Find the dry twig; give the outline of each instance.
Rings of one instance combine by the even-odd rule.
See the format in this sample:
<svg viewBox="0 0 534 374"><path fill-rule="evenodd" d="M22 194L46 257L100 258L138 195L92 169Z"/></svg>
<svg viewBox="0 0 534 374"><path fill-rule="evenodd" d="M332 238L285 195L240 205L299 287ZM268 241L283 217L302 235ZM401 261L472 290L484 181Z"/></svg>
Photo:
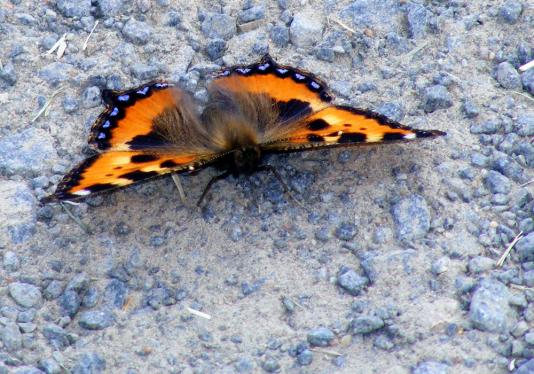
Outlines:
<svg viewBox="0 0 534 374"><path fill-rule="evenodd" d="M497 262L497 267L501 267L515 245L523 236L523 232L521 231L513 240L506 249L504 253L502 255Z"/></svg>

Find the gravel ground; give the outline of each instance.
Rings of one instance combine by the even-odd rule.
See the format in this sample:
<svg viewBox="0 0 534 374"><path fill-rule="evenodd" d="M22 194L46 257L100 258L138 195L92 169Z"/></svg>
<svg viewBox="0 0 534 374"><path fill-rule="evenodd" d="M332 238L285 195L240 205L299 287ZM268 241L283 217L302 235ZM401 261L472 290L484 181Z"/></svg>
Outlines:
<svg viewBox="0 0 534 374"><path fill-rule="evenodd" d="M518 67L534 59L534 5L528 1L453 0L443 1L238 1L110 0L0 0L0 373L349 373L410 373L417 374L534 372L534 184L526 184L534 179L534 68L521 73ZM308 69L326 80L341 102L375 110L417 128L446 130L449 136L430 142L286 155L270 158L309 213L283 195L282 187L268 175L226 180L215 187L207 205L201 210L184 207L170 177L115 192L93 197L69 209L90 231L75 222L60 205L38 205L68 169L84 157L89 127L101 110L100 92L104 88L127 88L157 77L176 81L201 101L206 99L205 76L222 66L253 62L268 51L278 62ZM214 170L181 179L188 196L195 202ZM496 261L519 233L523 232L501 268ZM53 53L46 53L60 40L65 41Z"/></svg>

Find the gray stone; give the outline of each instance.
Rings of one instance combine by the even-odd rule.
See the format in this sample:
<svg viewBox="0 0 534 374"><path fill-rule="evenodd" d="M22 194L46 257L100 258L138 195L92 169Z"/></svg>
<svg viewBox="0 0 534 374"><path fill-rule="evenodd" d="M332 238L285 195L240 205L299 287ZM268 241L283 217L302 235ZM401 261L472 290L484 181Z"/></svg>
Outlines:
<svg viewBox="0 0 534 374"><path fill-rule="evenodd" d="M496 78L499 83L503 88L508 89L515 89L513 90L521 89L522 85L520 75L512 64L506 61L499 63L497 69Z"/></svg>
<svg viewBox="0 0 534 374"><path fill-rule="evenodd" d="M399 24L401 20L401 8L398 1L392 0L384 0L380 1L372 0L352 0L347 7L343 8L340 13L341 19L348 18L351 22L352 26L359 29L369 28L377 31L384 35L390 32L398 32ZM390 22L384 22L385 19L390 20Z"/></svg>
<svg viewBox="0 0 534 374"><path fill-rule="evenodd" d="M521 80L524 90L531 94L532 95L534 95L534 68L530 68L530 69L526 71L521 74Z"/></svg>
<svg viewBox="0 0 534 374"><path fill-rule="evenodd" d="M290 41L289 30L285 25L277 25L273 26L270 32L270 37L274 44L278 47L286 47Z"/></svg>
<svg viewBox="0 0 534 374"><path fill-rule="evenodd" d="M124 2L126 1L122 0L98 0L97 5L103 15L107 17L116 15L120 14L123 10Z"/></svg>
<svg viewBox="0 0 534 374"><path fill-rule="evenodd" d="M45 374L41 370L35 367L24 365L26 366L22 366L18 367L14 372L13 370L13 374Z"/></svg>
<svg viewBox="0 0 534 374"><path fill-rule="evenodd" d="M97 305L98 302L100 298L100 291L95 287L89 287L83 296L82 301L82 306L86 308L91 308Z"/></svg>
<svg viewBox="0 0 534 374"><path fill-rule="evenodd" d="M18 305L23 306L21 307L29 308L40 305L42 301L42 297L41 292L38 287L31 284L19 282L14 282L8 285L8 290L10 295Z"/></svg>
<svg viewBox="0 0 534 374"><path fill-rule="evenodd" d="M406 16L408 29L409 34L410 38L418 39L425 36L428 23L428 13L425 7L422 5L414 3L408 3Z"/></svg>
<svg viewBox="0 0 534 374"><path fill-rule="evenodd" d="M331 47L319 46L315 49L315 56L320 60L329 62L333 62L335 58L335 53L334 51Z"/></svg>
<svg viewBox="0 0 534 374"><path fill-rule="evenodd" d="M449 366L445 364L439 362L433 361L427 361L417 365L412 371L412 374L448 374L449 372Z"/></svg>
<svg viewBox="0 0 534 374"><path fill-rule="evenodd" d="M534 330L533 332L529 332L524 335L525 342L529 345L532 346L534 346Z"/></svg>
<svg viewBox="0 0 534 374"><path fill-rule="evenodd" d="M353 334L368 334L380 329L384 327L384 321L380 318L376 316L369 315L367 316L360 316L352 320L350 326L351 330Z"/></svg>
<svg viewBox="0 0 534 374"><path fill-rule="evenodd" d="M523 282L525 286L529 287L533 287L534 285L534 270L528 270L530 271L526 271L523 275Z"/></svg>
<svg viewBox="0 0 534 374"><path fill-rule="evenodd" d="M86 109L95 107L100 105L101 103L101 97L100 90L98 87L94 86L90 86L85 89L82 95L82 104L83 108L87 108Z"/></svg>
<svg viewBox="0 0 534 374"><path fill-rule="evenodd" d="M269 373L273 373L277 372L280 368L280 366L279 362L275 359L271 357L267 357L261 364L261 366L263 370Z"/></svg>
<svg viewBox="0 0 534 374"><path fill-rule="evenodd" d="M30 322L34 320L36 314L36 310L34 309L29 309L19 312L17 318L17 322L25 323Z"/></svg>
<svg viewBox="0 0 534 374"><path fill-rule="evenodd" d="M89 280L88 276L85 272L81 272L73 276L69 282L66 287L66 290L74 291L78 293L84 291L88 288L89 284Z"/></svg>
<svg viewBox="0 0 534 374"><path fill-rule="evenodd" d="M519 257L522 262L534 261L534 232L533 232L523 237L516 243L515 248L516 252L518 253Z"/></svg>
<svg viewBox="0 0 534 374"><path fill-rule="evenodd" d="M6 134L0 141L0 171L9 175L16 174L27 176L35 176L53 165L57 160L57 154L53 144L53 140L47 131L36 128L30 128L11 134Z"/></svg>
<svg viewBox="0 0 534 374"><path fill-rule="evenodd" d="M313 353L312 351L308 349L305 349L297 355L297 361L299 365L303 366L307 366L311 364L313 360Z"/></svg>
<svg viewBox="0 0 534 374"><path fill-rule="evenodd" d="M222 39L211 39L208 43L206 47L206 52L208 56L212 61L221 58L226 50L226 41Z"/></svg>
<svg viewBox="0 0 534 374"><path fill-rule="evenodd" d="M46 300L52 300L57 298L62 294L63 290L63 284L58 280L52 280L44 290L43 295Z"/></svg>
<svg viewBox="0 0 534 374"><path fill-rule="evenodd" d="M0 337L3 343L5 349L9 352L16 352L20 350L22 346L22 335L17 324L11 322L7 324L2 328L0 326Z"/></svg>
<svg viewBox="0 0 534 374"><path fill-rule="evenodd" d="M155 78L159 75L159 69L157 66L140 63L136 63L131 66L130 70L134 77L140 81L144 81L151 80Z"/></svg>
<svg viewBox="0 0 534 374"><path fill-rule="evenodd" d="M290 26L290 40L296 47L305 48L312 47L322 39L323 27L324 27L322 18L320 17L320 13L312 9L306 9L295 14Z"/></svg>
<svg viewBox="0 0 534 374"><path fill-rule="evenodd" d="M56 360L52 358L48 358L46 359L42 359L39 363L38 367L42 370L47 374L60 374L64 371L63 370Z"/></svg>
<svg viewBox="0 0 534 374"><path fill-rule="evenodd" d="M18 325L20 329L23 333L29 333L33 332L36 328L38 326L34 323L30 322L19 322Z"/></svg>
<svg viewBox="0 0 534 374"><path fill-rule="evenodd" d="M14 65L11 62L7 62L4 66L0 68L0 80L4 82L7 86L13 86L15 85L17 80L17 76Z"/></svg>
<svg viewBox="0 0 534 374"><path fill-rule="evenodd" d="M468 268L471 273L475 274L483 272L490 270L494 267L496 261L488 257L480 256L478 256L471 259L468 264Z"/></svg>
<svg viewBox="0 0 534 374"><path fill-rule="evenodd" d="M94 352L84 353L80 358L76 364L71 370L71 374L86 374L93 373L95 374L104 372L106 368L106 362L104 358L98 354Z"/></svg>
<svg viewBox="0 0 534 374"><path fill-rule="evenodd" d="M80 17L90 16L91 8L91 0L81 0L77 1L67 0L57 0L56 5L59 11L63 16L68 17L77 17L82 18Z"/></svg>
<svg viewBox="0 0 534 374"><path fill-rule="evenodd" d="M235 35L237 31L236 22L235 18L232 17L225 14L212 13L207 15L201 25L201 30L208 38L229 40Z"/></svg>
<svg viewBox="0 0 534 374"><path fill-rule="evenodd" d="M237 372L240 373L248 373L252 372L254 368L254 364L250 359L246 358L240 358L235 364L234 366Z"/></svg>
<svg viewBox="0 0 534 374"><path fill-rule="evenodd" d="M462 105L462 111L464 114L466 118L471 119L476 118L479 114L479 110L475 103L473 101L469 100L465 100Z"/></svg>
<svg viewBox="0 0 534 374"><path fill-rule="evenodd" d="M523 7L520 1L514 0L506 0L499 10L499 18L506 23L511 24L515 24L518 20L522 12Z"/></svg>
<svg viewBox="0 0 534 374"><path fill-rule="evenodd" d="M73 343L72 339L69 334L61 327L55 324L50 323L46 325L43 329L43 335L48 341L55 349L64 349Z"/></svg>
<svg viewBox="0 0 534 374"><path fill-rule="evenodd" d="M404 118L405 114L405 110L404 110L402 105L401 104L393 103L382 103L382 104L378 106L376 110L378 113L383 115L394 121L399 122Z"/></svg>
<svg viewBox="0 0 534 374"><path fill-rule="evenodd" d="M334 333L329 329L324 327L320 327L313 330L308 333L307 338L308 343L312 346L324 347L329 346L332 342L334 338Z"/></svg>
<svg viewBox="0 0 534 374"><path fill-rule="evenodd" d="M438 276L441 274L446 272L449 268L450 261L449 257L443 256L445 257L441 257L432 263L431 267L431 271L434 275Z"/></svg>
<svg viewBox="0 0 534 374"><path fill-rule="evenodd" d="M515 122L514 127L518 135L523 136L534 136L534 112L526 112L528 113L523 113L518 116ZM534 68L530 70L534 70Z"/></svg>
<svg viewBox="0 0 534 374"><path fill-rule="evenodd" d="M3 268L8 272L15 272L19 270L20 266L20 260L16 253L12 251L7 251L4 253L3 264Z"/></svg>
<svg viewBox="0 0 534 374"><path fill-rule="evenodd" d="M509 179L505 176L498 172L490 170L484 179L485 186L493 193L497 193L508 194L511 189L511 183Z"/></svg>
<svg viewBox="0 0 534 374"><path fill-rule="evenodd" d="M58 300L58 303L61 309L61 312L63 316L67 315L71 318L75 316L79 309L81 305L81 298L76 291L67 289L61 296Z"/></svg>
<svg viewBox="0 0 534 374"><path fill-rule="evenodd" d="M530 360L520 366L513 374L530 374L534 373L534 359L530 359Z"/></svg>
<svg viewBox="0 0 534 374"><path fill-rule="evenodd" d="M494 134L500 130L502 126L500 121L495 120L487 120L480 123L472 123L470 127L470 132L473 134Z"/></svg>
<svg viewBox="0 0 534 374"><path fill-rule="evenodd" d="M71 96L65 96L63 100L63 108L66 113L70 114L75 112L79 109L80 105L80 103L78 99Z"/></svg>
<svg viewBox="0 0 534 374"><path fill-rule="evenodd" d="M505 154L500 152L496 152L492 166L492 169L502 174L511 179L519 182L523 180L523 169L519 163L518 163L512 158Z"/></svg>
<svg viewBox="0 0 534 374"><path fill-rule="evenodd" d="M126 302L126 298L128 294L128 288L125 282L120 281L117 279L112 279L108 284L105 289L103 298L103 302L108 305L118 308L122 308Z"/></svg>
<svg viewBox="0 0 534 374"><path fill-rule="evenodd" d="M451 96L446 86L438 84L426 88L423 93L423 108L426 113L430 113L435 111L439 109L447 109L453 105L453 101Z"/></svg>
<svg viewBox="0 0 534 374"><path fill-rule="evenodd" d="M337 278L337 282L340 287L351 295L356 296L360 294L364 287L368 284L369 280L365 277L358 274L355 270L348 268L342 268L338 274Z"/></svg>
<svg viewBox="0 0 534 374"><path fill-rule="evenodd" d="M391 211L396 227L396 234L400 241L410 241L423 238L430 229L430 213L425 199L419 195L411 195L401 199L397 202L393 204Z"/></svg>
<svg viewBox="0 0 534 374"><path fill-rule="evenodd" d="M346 222L343 222L336 228L335 233L336 237L340 239L340 240L349 241L353 239L356 235L357 231L357 228L355 224Z"/></svg>
<svg viewBox="0 0 534 374"><path fill-rule="evenodd" d="M265 14L265 9L263 5L258 5L244 10L239 13L238 19L240 23L245 23L255 21L264 18Z"/></svg>
<svg viewBox="0 0 534 374"><path fill-rule="evenodd" d="M100 330L108 327L112 325L114 321L114 317L112 313L108 311L104 310L93 310L81 313L79 321L79 325L83 328L91 330Z"/></svg>
<svg viewBox="0 0 534 374"><path fill-rule="evenodd" d="M125 25L122 30L122 34L126 40L134 44L141 45L147 44L150 38L152 33L152 29L149 25L144 22L138 21L133 18L131 18Z"/></svg>
<svg viewBox="0 0 534 374"><path fill-rule="evenodd" d="M487 278L482 280L472 296L469 312L470 320L476 328L483 331L497 332L507 334L515 324L516 316L514 310L509 306L509 301L512 296L506 286L497 280Z"/></svg>
<svg viewBox="0 0 534 374"><path fill-rule="evenodd" d="M58 84L67 80L73 75L75 70L73 66L69 64L60 62L53 62L43 67L38 73L40 78L46 81L53 86L57 86Z"/></svg>

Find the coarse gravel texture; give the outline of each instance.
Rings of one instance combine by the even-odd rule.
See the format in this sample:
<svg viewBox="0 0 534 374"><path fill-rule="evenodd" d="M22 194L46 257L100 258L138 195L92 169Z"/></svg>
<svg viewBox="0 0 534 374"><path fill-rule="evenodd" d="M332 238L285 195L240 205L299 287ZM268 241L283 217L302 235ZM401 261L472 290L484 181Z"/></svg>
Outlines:
<svg viewBox="0 0 534 374"><path fill-rule="evenodd" d="M534 182L534 108L534 68L523 73L517 68L534 59L534 4L528 0L370 1L249 0L243 1L108 0L50 1L0 0L0 373L406 373L421 374L534 372ZM218 182L202 209L183 206L170 176L65 206L83 225L76 223L62 206L38 204L68 170L88 154L86 142L90 126L102 109L100 94L104 88L128 88L158 77L176 82L202 103L206 100L206 76L223 66L254 62L267 52L280 62L311 71L329 83L339 102L372 109L417 128L446 130L448 136L433 141L285 155L269 158L306 209L292 201L272 176L263 174ZM215 170L180 178L189 199L195 201ZM495 263L519 232L523 233L500 268ZM46 53L64 36L64 46Z"/></svg>

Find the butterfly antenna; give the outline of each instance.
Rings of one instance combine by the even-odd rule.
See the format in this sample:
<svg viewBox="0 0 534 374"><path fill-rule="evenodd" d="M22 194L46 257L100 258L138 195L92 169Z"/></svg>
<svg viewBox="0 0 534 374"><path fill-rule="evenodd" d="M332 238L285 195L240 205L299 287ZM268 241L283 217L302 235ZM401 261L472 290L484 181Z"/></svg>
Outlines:
<svg viewBox="0 0 534 374"><path fill-rule="evenodd" d="M286 184L281 176L274 166L266 164L267 165L262 165L258 166L257 171L267 171L272 173L283 187L284 191L290 198L292 200L300 207L309 213L310 213L310 210L305 206L294 196L289 188L290 187Z"/></svg>
<svg viewBox="0 0 534 374"><path fill-rule="evenodd" d="M228 170L222 174L219 175L212 178L211 179L206 186L202 194L197 203L197 206L201 207L202 202L209 191L213 185L215 183L221 180L226 178L231 174L231 170Z"/></svg>

